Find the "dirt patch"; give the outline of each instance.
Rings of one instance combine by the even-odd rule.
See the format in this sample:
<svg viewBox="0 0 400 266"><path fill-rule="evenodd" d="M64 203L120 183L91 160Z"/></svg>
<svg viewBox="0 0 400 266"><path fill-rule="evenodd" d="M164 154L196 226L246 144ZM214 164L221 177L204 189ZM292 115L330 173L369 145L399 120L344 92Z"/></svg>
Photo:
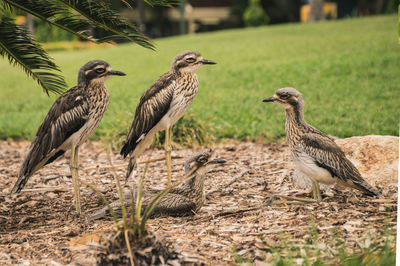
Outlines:
<svg viewBox="0 0 400 266"><path fill-rule="evenodd" d="M287 146L280 143L268 144L236 143L227 145L214 146L214 157L228 161L207 174L205 189L209 194L205 206L195 216L175 218L169 217L150 220L148 228L171 249L183 256L186 262L213 264L229 263L234 261L234 250L251 259L264 259L268 254L267 246L279 245L282 234L302 242L313 222L318 230L320 241L328 248L334 248L334 244L329 242L333 234L340 233L347 247L357 249L368 233L377 234L385 231L385 223L394 235L396 231L397 199L397 183L390 183L382 187L376 184L386 199L377 199L365 197L356 191L333 189L333 197L326 197L322 203L310 205L286 205L279 201L268 207L261 207L273 192L291 195L310 196L309 190L296 188L291 181L293 168ZM94 264L98 254L104 251L100 244L108 240L103 236L114 228L111 220L88 221L84 218L103 206L100 199L88 188L81 186L83 218L75 218L72 197L72 181L69 169L69 154L47 166L31 177L21 194L8 195L17 177L18 170L28 150L29 142L1 142L0 143L0 265L30 262L32 264ZM98 143L89 142L80 149L80 179L93 184L111 200L118 198L106 150ZM145 187L160 188L166 184L166 169L163 161L151 163L147 174ZM173 177L183 176L183 161L195 151L187 150L172 151L174 156L183 157L173 160ZM124 177L127 164L116 152L112 157L119 176ZM159 157L165 153L161 150L152 150L146 152L140 159ZM140 164L136 174L141 175L144 167ZM395 202L389 205L387 199L391 199Z"/></svg>

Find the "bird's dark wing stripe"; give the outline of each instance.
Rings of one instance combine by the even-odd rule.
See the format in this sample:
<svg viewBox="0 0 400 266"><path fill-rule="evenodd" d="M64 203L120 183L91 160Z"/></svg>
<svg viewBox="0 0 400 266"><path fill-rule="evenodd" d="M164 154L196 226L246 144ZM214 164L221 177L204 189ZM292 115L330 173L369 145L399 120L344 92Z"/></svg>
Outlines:
<svg viewBox="0 0 400 266"><path fill-rule="evenodd" d="M52 162L58 158L58 157L62 156L65 152L64 150L60 150L55 153L57 154L55 154L46 161L45 165L46 165Z"/></svg>
<svg viewBox="0 0 400 266"><path fill-rule="evenodd" d="M317 160L315 161L314 161L318 166L325 169L330 173L332 177L336 176L334 169L325 164L321 163Z"/></svg>
<svg viewBox="0 0 400 266"><path fill-rule="evenodd" d="M134 150L140 137L144 134L147 134L162 118L168 111L173 97L175 83L174 82L175 78L174 74L167 73L160 77L144 94L141 98L136 110L134 118L126 142L119 153L125 157Z"/></svg>
<svg viewBox="0 0 400 266"><path fill-rule="evenodd" d="M39 164L54 150L60 147L72 134L76 132L84 125L88 118L89 112L89 104L87 95L83 90L76 87L73 87L57 99L50 109L42 124L39 128L31 145L30 150L20 171L20 176L28 176L32 174L31 171ZM45 163L50 163L50 159L53 160L57 158L56 154Z"/></svg>

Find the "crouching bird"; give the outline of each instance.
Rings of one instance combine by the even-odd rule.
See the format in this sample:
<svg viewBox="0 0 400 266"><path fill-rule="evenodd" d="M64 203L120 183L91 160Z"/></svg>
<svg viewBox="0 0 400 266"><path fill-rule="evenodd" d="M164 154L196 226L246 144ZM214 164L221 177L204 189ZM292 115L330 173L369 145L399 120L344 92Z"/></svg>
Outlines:
<svg viewBox="0 0 400 266"><path fill-rule="evenodd" d="M81 67L78 74L78 85L65 92L55 101L38 130L30 146L29 151L20 169L18 179L10 193L20 192L31 176L42 167L52 162L71 148L70 168L73 182L75 205L77 213L81 215L80 192L80 188L78 174L78 154L79 146L87 140L94 132L98 126L107 108L109 101L109 94L104 82L109 78L114 75L124 76L125 74L119 71L112 70L110 66L107 62L100 60L93 60Z"/></svg>
<svg viewBox="0 0 400 266"><path fill-rule="evenodd" d="M379 196L378 191L365 181L356 167L348 160L343 152L333 139L307 123L304 119L304 102L301 93L293 88L282 88L277 90L274 96L263 100L263 102L273 102L286 110L286 135L294 162L298 170L310 178L312 182L314 200L319 202L322 198L318 183L331 184L337 182L344 186L354 188L361 191L370 196Z"/></svg>
<svg viewBox="0 0 400 266"><path fill-rule="evenodd" d="M199 211L204 204L205 200L204 187L204 181L205 175L210 169L211 165L223 163L226 161L219 159L210 159L212 153L206 152L199 152L187 159L185 163L185 172L187 177L187 181L180 185L171 189L169 193L165 195L152 212L151 217L172 216L181 216L192 215ZM142 208L143 212L148 206L152 199L156 196L158 191L144 191ZM104 207L89 217L89 220L99 219L110 213L108 207ZM111 203L110 205L116 213L120 214L121 210L121 201L118 200ZM132 206L132 193L128 193L124 195L124 201L127 206Z"/></svg>
<svg viewBox="0 0 400 266"><path fill-rule="evenodd" d="M137 107L131 127L125 143L122 148L120 154L125 158L129 155L129 163L126 175L126 179L130 176L137 159L152 142L154 135L159 131L166 130L165 139L165 147L168 185L171 186L171 149L172 127L183 115L193 100L198 90L198 78L195 71L204 65L217 63L204 59L199 52L191 51L186 51L179 54L174 58L170 71L161 76L158 80L154 82L146 92L142 96Z"/></svg>

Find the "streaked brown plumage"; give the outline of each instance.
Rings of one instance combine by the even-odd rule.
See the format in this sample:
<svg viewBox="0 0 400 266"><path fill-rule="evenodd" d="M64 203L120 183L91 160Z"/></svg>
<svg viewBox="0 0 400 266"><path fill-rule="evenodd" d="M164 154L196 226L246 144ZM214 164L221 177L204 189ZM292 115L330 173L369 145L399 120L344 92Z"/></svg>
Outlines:
<svg viewBox="0 0 400 266"><path fill-rule="evenodd" d="M198 79L195 71L205 64L215 64L215 62L209 60L203 59L200 53L193 51L186 51L179 54L174 58L170 71L163 75L155 82L150 87L142 96L136 109L135 115L126 141L120 152L123 157L130 155L129 165L127 171L126 178L129 177L135 165L136 160L151 143L155 134L159 131L166 130L166 139L165 143L166 157L169 185L171 176L171 159L170 155L171 149L170 140L171 142L171 128L183 115L193 100L198 90Z"/></svg>
<svg viewBox="0 0 400 266"><path fill-rule="evenodd" d="M81 212L80 207L79 182L77 174L78 169L78 148L83 143L92 135L99 124L107 108L109 101L109 94L104 82L113 75L125 75L124 73L112 70L107 62L100 60L92 60L80 68L78 76L78 85L70 89L64 93L55 101L37 132L30 146L29 152L22 165L16 182L11 193L20 192L30 177L43 166L50 163L65 153L68 149L72 149L71 158L71 170L73 178L75 194L75 201L77 212Z"/></svg>
<svg viewBox="0 0 400 266"><path fill-rule="evenodd" d="M181 185L171 189L169 193L163 198L154 210L151 217L170 216L180 216L191 215L199 211L204 204L205 198L204 189L204 179L209 167L213 164L219 163L223 163L226 161L215 159L210 161L211 153L207 152L201 152L195 154L186 160L185 165L185 171L188 176L187 181ZM143 198L144 198L142 208L144 211L151 201L156 195L157 191L144 191ZM99 219L107 215L110 212L106 206L92 215L89 220ZM121 203L119 199L110 204L114 211L119 213L121 209ZM128 193L124 195L124 201L128 207L132 205L132 193Z"/></svg>
<svg viewBox="0 0 400 266"><path fill-rule="evenodd" d="M274 96L264 100L264 102L273 102L280 106L286 110L286 132L287 138L292 154L293 159L298 169L312 180L314 197L317 201L321 199L318 183L324 183L329 184L337 182L345 186L357 189L371 196L377 196L379 193L363 179L359 171L346 157L344 153L333 139L307 123L304 119L304 104L301 93L293 88L282 88L277 90Z"/></svg>

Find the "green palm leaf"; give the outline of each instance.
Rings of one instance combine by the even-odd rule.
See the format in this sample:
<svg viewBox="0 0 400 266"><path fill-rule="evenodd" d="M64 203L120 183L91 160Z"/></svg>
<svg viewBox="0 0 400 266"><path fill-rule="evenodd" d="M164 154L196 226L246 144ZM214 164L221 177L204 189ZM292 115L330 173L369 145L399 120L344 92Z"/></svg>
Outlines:
<svg viewBox="0 0 400 266"><path fill-rule="evenodd" d="M134 42L144 47L154 50L154 45L150 39L138 31L136 27L121 17L117 12L112 9L109 0L0 0L0 55L8 58L9 62L14 65L18 65L23 68L28 75L33 77L43 88L47 92L61 92L66 85L62 76L48 71L59 71L59 69L53 61L37 42L33 40L28 31L21 26L15 25L14 21L7 15L15 9L21 10L31 14L42 20L85 39L98 43L123 40ZM100 39L95 39L90 33L93 28L101 28L109 32L110 35ZM150 5L162 5L166 6L180 2L179 0L144 0Z"/></svg>
<svg viewBox="0 0 400 266"><path fill-rule="evenodd" d="M77 35L78 37L92 41L96 41L91 37L90 32L91 28L96 26L85 19L78 18L78 14L71 13L72 9L62 3L58 1L50 0L37 0L33 1L29 0L2 0L9 5L22 10L35 16L40 19L45 21L73 34Z"/></svg>
<svg viewBox="0 0 400 266"><path fill-rule="evenodd" d="M58 0L78 12L88 20L100 27L112 33L113 34L97 41L100 42L106 42L112 40L118 40L123 39L131 41L136 43L146 48L153 49L154 51L154 45L150 39L138 31L135 26L124 19L115 11L107 4L105 2L97 0L88 0L84 1L80 0Z"/></svg>
<svg viewBox="0 0 400 266"><path fill-rule="evenodd" d="M47 94L50 92L60 93L66 86L64 78L60 75L50 72L53 71L60 71L46 52L41 47L30 35L24 27L15 25L12 19L3 15L0 22L0 55L3 57L7 57L11 65L17 65L23 68L27 75L32 77L40 84Z"/></svg>

